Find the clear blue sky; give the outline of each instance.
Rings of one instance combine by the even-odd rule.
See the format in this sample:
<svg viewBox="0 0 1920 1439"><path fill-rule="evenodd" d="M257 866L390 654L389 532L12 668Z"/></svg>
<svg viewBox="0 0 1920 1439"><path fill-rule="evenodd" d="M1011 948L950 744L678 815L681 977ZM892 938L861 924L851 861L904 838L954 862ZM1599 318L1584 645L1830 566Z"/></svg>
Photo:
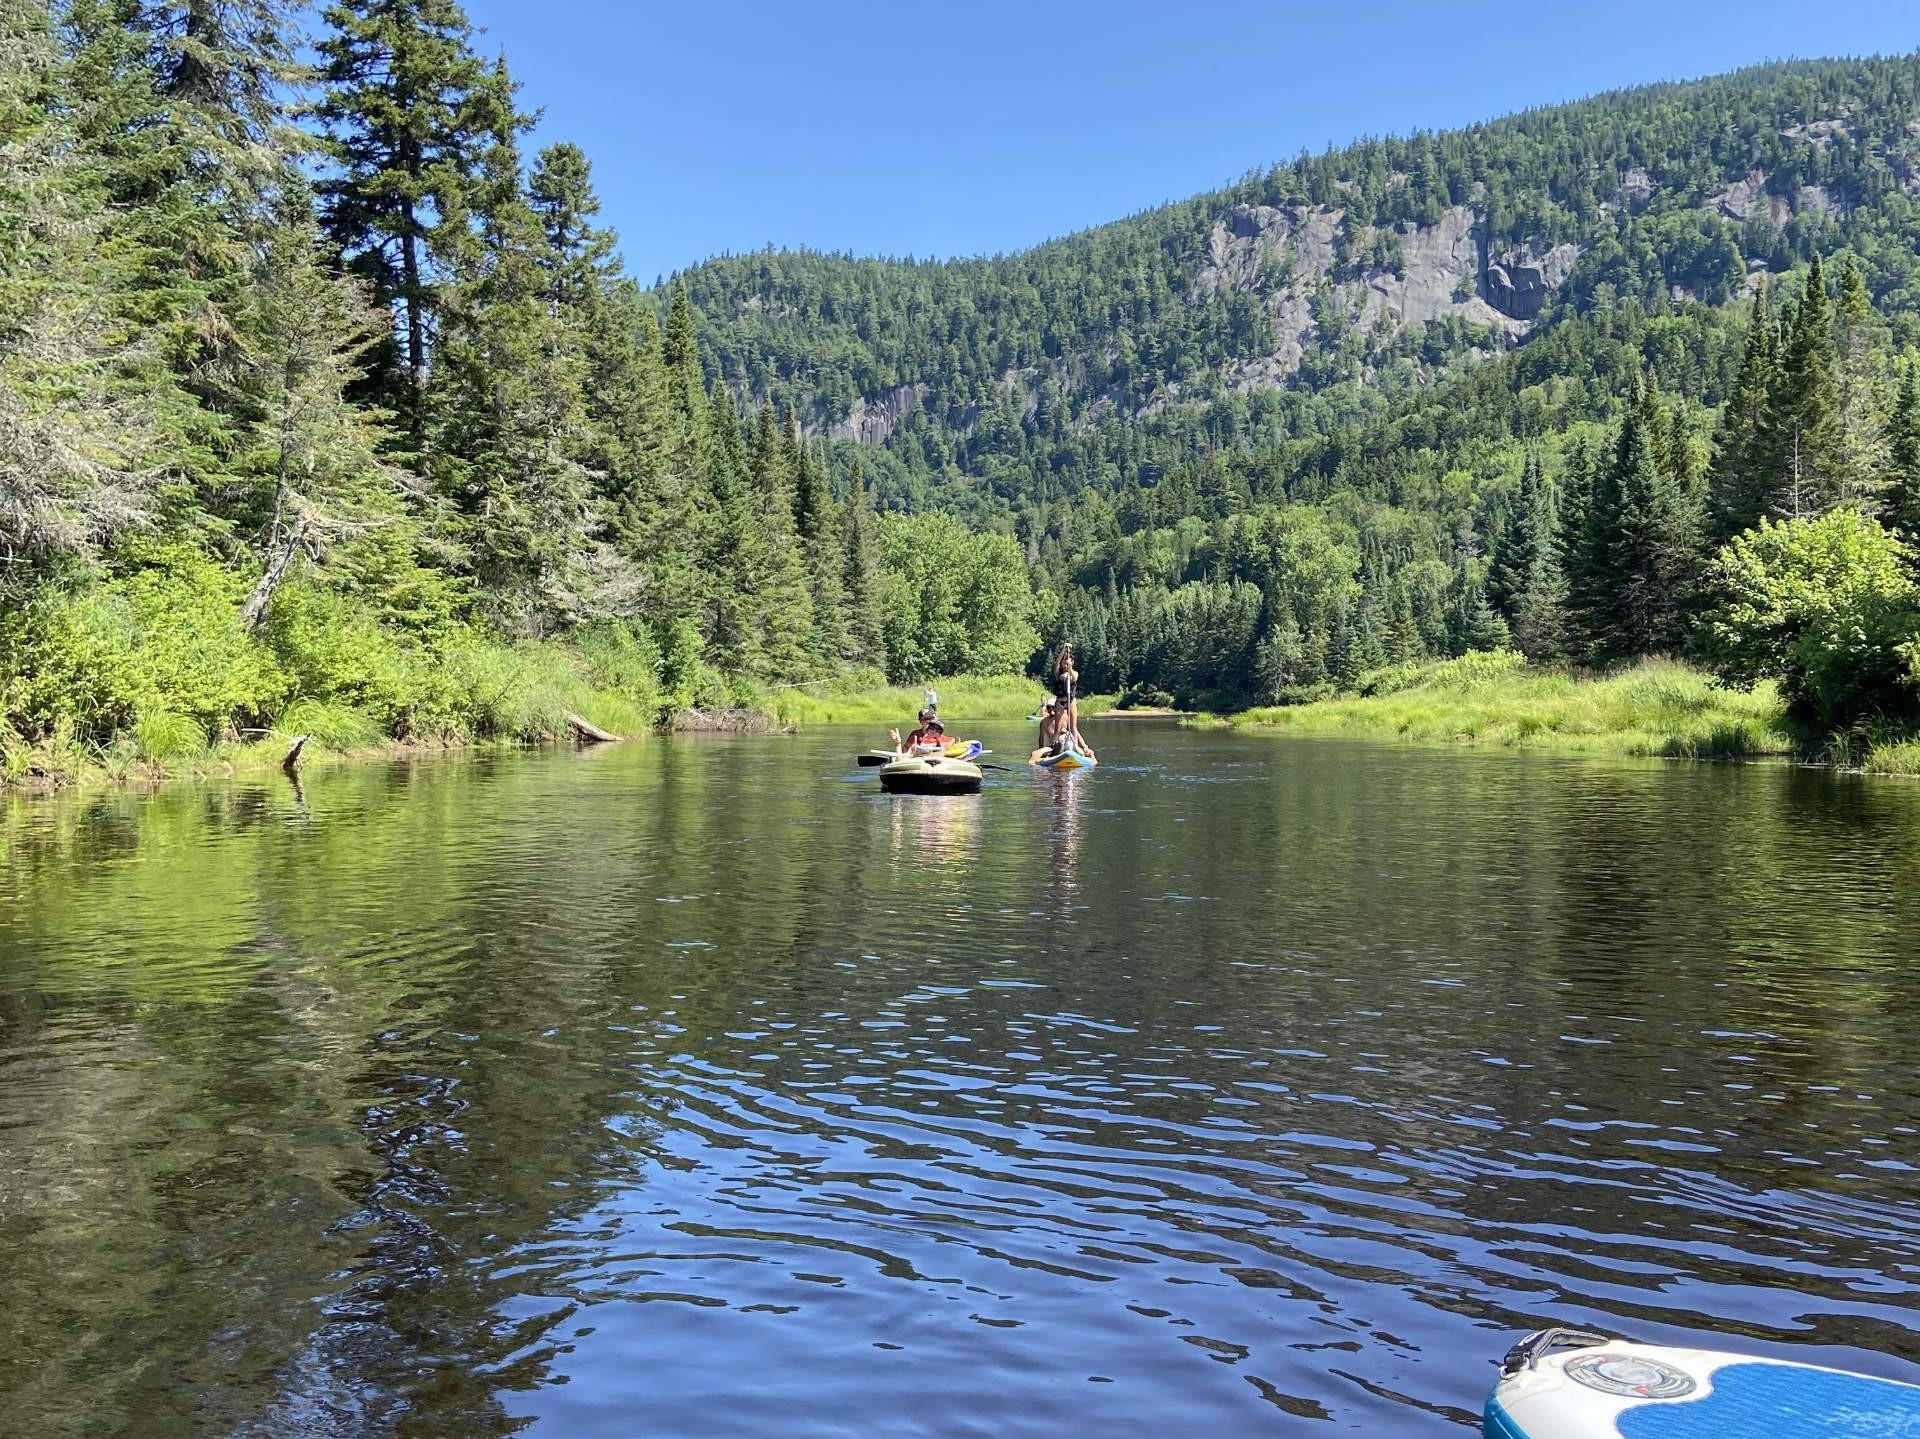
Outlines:
<svg viewBox="0 0 1920 1439"><path fill-rule="evenodd" d="M799 246L873 254L948 256L1009 251L1228 182L1252 168L1359 136L1453 126L1615 87L1713 73L1776 57L1903 52L1920 47L1920 0L1824 0L1813 7L1783 0L1561 0L1497 6L1355 0L1163 0L466 0L488 53L505 49L527 106L544 110L536 142L570 139L586 148L630 270L645 282L720 252Z"/></svg>

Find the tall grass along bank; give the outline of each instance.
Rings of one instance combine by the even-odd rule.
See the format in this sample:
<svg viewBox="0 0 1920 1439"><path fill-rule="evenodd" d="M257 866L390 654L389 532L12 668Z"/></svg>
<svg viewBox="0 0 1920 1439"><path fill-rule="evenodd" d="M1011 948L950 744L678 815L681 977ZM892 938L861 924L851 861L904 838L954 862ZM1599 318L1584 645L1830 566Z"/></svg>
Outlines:
<svg viewBox="0 0 1920 1439"><path fill-rule="evenodd" d="M1361 695L1288 707L1258 707L1230 717L1231 725L1296 733L1682 758L1743 757L1793 753L1795 745L1779 695L1769 683L1745 693L1718 686L1700 672L1674 661L1650 660L1617 674L1596 678L1530 669L1518 653L1474 653L1452 661L1380 671L1368 677Z"/></svg>

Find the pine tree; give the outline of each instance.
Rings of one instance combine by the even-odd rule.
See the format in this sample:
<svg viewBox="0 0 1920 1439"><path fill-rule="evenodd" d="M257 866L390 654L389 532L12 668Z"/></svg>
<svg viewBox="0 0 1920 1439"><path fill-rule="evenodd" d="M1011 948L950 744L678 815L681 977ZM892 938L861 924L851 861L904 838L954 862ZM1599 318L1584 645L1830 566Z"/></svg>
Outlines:
<svg viewBox="0 0 1920 1439"><path fill-rule="evenodd" d="M565 142L542 149L528 183L530 203L545 233L551 281L550 300L555 306L585 316L595 309L620 270L615 253L617 235L592 223L601 206L592 184L590 163L580 147Z"/></svg>
<svg viewBox="0 0 1920 1439"><path fill-rule="evenodd" d="M1520 575L1507 617L1513 639L1532 662L1543 663L1558 659L1563 652L1566 587L1560 556L1559 522L1554 491L1546 481L1538 451L1529 449L1524 463L1511 536Z"/></svg>
<svg viewBox="0 0 1920 1439"><path fill-rule="evenodd" d="M817 670L836 669L847 661L852 645L847 622L841 549L842 529L829 492L824 468L793 423L785 431L788 470L794 477L795 528L809 580L813 619L812 646Z"/></svg>
<svg viewBox="0 0 1920 1439"><path fill-rule="evenodd" d="M89 77L81 60L62 65L46 6L30 0L0 0L0 584L43 562L94 554L103 543L150 516L159 479L147 461L153 438L152 418L115 381L140 358L104 313L131 279L99 244L107 221L74 126Z"/></svg>
<svg viewBox="0 0 1920 1439"><path fill-rule="evenodd" d="M710 607L702 627L715 662L729 672L755 678L772 678L766 667L766 646L774 627L766 599L770 573L767 539L751 484L747 452L741 436L734 402L722 387L710 395L708 431L712 438L713 454L710 475L717 522L709 529L710 549L703 559L712 578Z"/></svg>
<svg viewBox="0 0 1920 1439"><path fill-rule="evenodd" d="M887 666L882 609L882 587L871 495L856 460L850 480L851 492L845 508L845 550L843 585L847 603L847 624L850 646L849 659L855 664L885 671Z"/></svg>
<svg viewBox="0 0 1920 1439"><path fill-rule="evenodd" d="M1583 657L1592 663L1605 664L1673 649L1683 637L1690 577L1697 562L1694 530L1683 496L1663 454L1665 423L1654 391L1637 378L1609 462L1597 473L1569 583L1568 606Z"/></svg>
<svg viewBox="0 0 1920 1439"><path fill-rule="evenodd" d="M396 530L411 534L413 523L402 484L379 455L383 434L375 416L348 403L346 392L358 375L358 358L381 336L384 321L366 301L358 285L329 268L307 191L295 185L282 197L280 219L260 260L251 292L258 310L249 328L261 338L248 350L250 390L256 402L246 458L264 479L271 498L257 532L260 576L240 613L248 629L265 620L276 590L301 552L325 555L334 550L350 568L365 548L360 543L373 528L386 530L378 553L392 555Z"/></svg>
<svg viewBox="0 0 1920 1439"><path fill-rule="evenodd" d="M1741 368L1732 394L1722 412L1708 474L1708 486L1712 534L1718 543L1756 525L1769 511L1776 477L1769 471L1764 437L1770 396L1775 386L1776 329L1765 284L1755 292Z"/></svg>
<svg viewBox="0 0 1920 1439"><path fill-rule="evenodd" d="M502 61L489 76L483 91L492 126L477 174L443 216L449 232L441 240L449 265L433 381L427 396L434 482L460 506L475 578L491 593L499 620L515 632L532 634L609 608L596 591L605 585L623 593L628 577L595 545L601 526L589 500L597 482L583 462L591 447L585 403L584 335L547 301L551 269L545 235L522 187L516 135L531 123L513 108L513 85Z"/></svg>
<svg viewBox="0 0 1920 1439"><path fill-rule="evenodd" d="M1834 485L1834 501L1859 507L1873 514L1879 507L1888 459L1874 358L1876 320L1858 263L1849 255L1842 269L1839 298L1835 310L1835 400L1839 432L1838 470Z"/></svg>
<svg viewBox="0 0 1920 1439"><path fill-rule="evenodd" d="M793 487L787 464L787 453L770 403L760 406L747 464L766 558L766 580L760 589L768 628L763 640L768 673L785 680L804 679L811 673L813 617L812 600L805 563L793 522Z"/></svg>
<svg viewBox="0 0 1920 1439"><path fill-rule="evenodd" d="M1814 257L1781 354L1763 428L1764 461L1771 474L1771 509L1777 516L1800 517L1820 513L1837 500L1846 464L1835 390L1835 352L1832 318L1819 255Z"/></svg>
<svg viewBox="0 0 1920 1439"><path fill-rule="evenodd" d="M324 11L328 31L320 41L322 95L315 107L333 167L320 186L328 235L370 287L375 301L394 310L399 329L394 343L371 356L368 394L402 416L417 449L425 444L429 358L441 298L471 205L465 194L502 125L500 90L472 47L472 27L457 0L338 0Z"/></svg>
<svg viewBox="0 0 1920 1439"><path fill-rule="evenodd" d="M1889 423L1888 486L1884 497L1886 522L1912 540L1920 539L1920 356L1909 356L1904 368Z"/></svg>

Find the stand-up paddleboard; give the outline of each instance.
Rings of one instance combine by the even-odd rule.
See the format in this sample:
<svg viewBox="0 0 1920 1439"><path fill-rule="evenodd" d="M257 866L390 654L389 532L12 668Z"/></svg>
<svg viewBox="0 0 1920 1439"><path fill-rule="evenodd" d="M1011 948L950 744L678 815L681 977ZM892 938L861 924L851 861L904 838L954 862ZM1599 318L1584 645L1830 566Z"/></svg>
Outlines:
<svg viewBox="0 0 1920 1439"><path fill-rule="evenodd" d="M1052 771L1066 771L1092 768L1098 762L1091 757L1076 750L1068 749L1035 761L1036 767Z"/></svg>
<svg viewBox="0 0 1920 1439"><path fill-rule="evenodd" d="M1551 1329L1535 1333L1512 1348L1501 1364L1501 1378L1485 1408L1484 1439L1920 1439L1920 1387L1821 1367L1712 1351L1644 1345L1575 1330Z"/></svg>

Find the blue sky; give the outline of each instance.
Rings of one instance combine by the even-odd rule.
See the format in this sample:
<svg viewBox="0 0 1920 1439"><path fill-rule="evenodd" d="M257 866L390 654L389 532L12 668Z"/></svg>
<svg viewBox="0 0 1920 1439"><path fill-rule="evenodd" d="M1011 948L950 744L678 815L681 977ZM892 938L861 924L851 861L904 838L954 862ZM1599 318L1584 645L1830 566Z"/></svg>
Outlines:
<svg viewBox="0 0 1920 1439"><path fill-rule="evenodd" d="M466 0L488 53L505 49L527 106L544 110L536 143L568 138L585 147L630 270L646 282L717 253L775 246L941 256L1009 251L1228 182L1254 167L1359 136L1452 126L1624 85L1706 74L1791 55L1893 53L1920 48L1920 0L1827 0L1813 9L1781 0L1618 0L1497 6L1274 0L1026 0Z"/></svg>

